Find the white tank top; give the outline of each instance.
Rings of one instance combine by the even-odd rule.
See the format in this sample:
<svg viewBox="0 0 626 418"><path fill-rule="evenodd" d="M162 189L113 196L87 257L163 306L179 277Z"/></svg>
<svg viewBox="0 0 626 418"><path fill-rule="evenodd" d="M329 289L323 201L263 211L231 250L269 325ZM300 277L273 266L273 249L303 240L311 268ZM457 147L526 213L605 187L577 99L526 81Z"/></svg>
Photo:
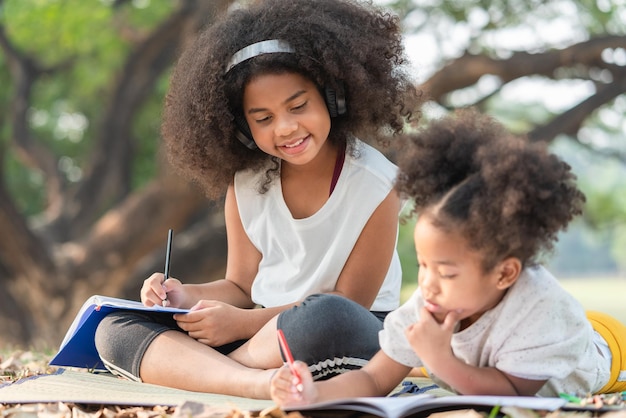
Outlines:
<svg viewBox="0 0 626 418"><path fill-rule="evenodd" d="M246 170L236 173L234 185L239 213L244 229L252 243L263 254L252 288L252 300L257 304L267 307L279 306L302 300L312 294L333 291L339 276L355 244L371 215L392 189L398 168L376 149L360 141L356 145L358 157L353 157L347 152L343 167L334 190L322 208L312 216L302 219L294 219L284 200L279 177L275 178L266 194L259 193L259 185L265 173ZM398 254L395 250L386 277L377 297L371 308L372 311L389 311L398 307L401 283L401 268Z"/></svg>

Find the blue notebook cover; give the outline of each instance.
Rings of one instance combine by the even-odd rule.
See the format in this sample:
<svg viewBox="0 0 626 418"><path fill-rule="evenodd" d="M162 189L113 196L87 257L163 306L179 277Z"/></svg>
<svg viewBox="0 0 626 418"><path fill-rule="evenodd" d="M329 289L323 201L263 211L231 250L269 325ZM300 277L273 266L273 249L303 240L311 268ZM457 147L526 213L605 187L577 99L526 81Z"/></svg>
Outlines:
<svg viewBox="0 0 626 418"><path fill-rule="evenodd" d="M158 306L150 307L144 306L141 302L98 295L94 295L84 303L67 332L57 354L52 359L49 364L53 366L60 366L84 368L98 370L105 370L105 366L101 361L95 346L94 338L96 329L101 320L109 313L115 310L134 310L176 313L186 313L190 310Z"/></svg>

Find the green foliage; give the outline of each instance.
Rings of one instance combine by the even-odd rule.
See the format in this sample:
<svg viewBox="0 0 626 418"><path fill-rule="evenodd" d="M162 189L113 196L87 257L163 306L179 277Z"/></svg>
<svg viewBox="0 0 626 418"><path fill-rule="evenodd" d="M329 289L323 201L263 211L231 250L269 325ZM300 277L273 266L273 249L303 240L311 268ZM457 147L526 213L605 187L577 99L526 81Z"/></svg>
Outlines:
<svg viewBox="0 0 626 418"><path fill-rule="evenodd" d="M574 222L566 233L561 234L557 248L559 253L552 262L556 269L571 277L606 271L612 269L616 271L626 271L626 247L624 238L626 231L626 166L619 161L605 158L580 146L576 146L565 138L561 138L552 145L553 150L572 166L572 171L577 175L580 188L587 197L583 216ZM595 132L596 140L599 134Z"/></svg>
<svg viewBox="0 0 626 418"><path fill-rule="evenodd" d="M615 33L624 33L626 26L623 15L626 10L626 5L623 1L615 0L598 1L594 0L562 1L548 2L541 0L394 0L381 2L391 7L402 17L406 17L408 30L418 30L428 26L440 35L446 36L444 21L451 22L461 27L467 24L474 34L483 36L493 30L555 22L555 20L565 16L569 18L578 17L581 29L591 34Z"/></svg>
<svg viewBox="0 0 626 418"><path fill-rule="evenodd" d="M415 216L411 217L406 217L411 203L407 203L406 207L403 212L404 215L399 228L399 232L397 249L399 257L401 261L403 276L402 278L403 286L414 286L417 282L418 267L413 234L416 221Z"/></svg>
<svg viewBox="0 0 626 418"><path fill-rule="evenodd" d="M13 152L10 149L4 160L4 170L9 176L7 179L9 191L12 192L15 203L25 216L30 217L34 216L40 213L45 204L45 190L43 186L44 179L39 172L24 167Z"/></svg>
<svg viewBox="0 0 626 418"><path fill-rule="evenodd" d="M146 184L158 172L158 159L155 164L155 157L159 151L161 117L163 102L162 98L164 97L168 86L169 73L163 76L157 85L155 93L151 99L145 105L139 114L136 122L134 126L134 132L135 137L145 139L137 142L136 153L133 168L133 188L138 188Z"/></svg>
<svg viewBox="0 0 626 418"><path fill-rule="evenodd" d="M10 79L8 69L4 58L0 53L0 86L4 86L0 90L0 158L2 158L3 151L8 146L9 130L6 122L9 116L10 96L12 90L10 87Z"/></svg>
<svg viewBox="0 0 626 418"><path fill-rule="evenodd" d="M618 265L621 271L626 271L626 222L614 226L616 227L613 230L614 237L613 238L613 245L611 249L611 254L613 258Z"/></svg>
<svg viewBox="0 0 626 418"><path fill-rule="evenodd" d="M587 199L585 218L597 231L601 231L606 243L611 243L606 256L615 261L621 271L626 271L626 168L613 164L606 167L600 180L592 182L589 178L582 182Z"/></svg>
<svg viewBox="0 0 626 418"><path fill-rule="evenodd" d="M587 199L586 210L586 220L591 224L597 227L602 228L615 224L626 223L626 186L623 181L612 190L599 190L595 185L591 185L585 182L585 187ZM616 190L620 190L624 193L616 193Z"/></svg>
<svg viewBox="0 0 626 418"><path fill-rule="evenodd" d="M5 27L6 35L21 53L33 57L41 67L52 70L35 84L29 118L34 138L54 152L70 184L78 179L91 150L93 140L115 84L124 68L125 61L135 45L170 14L177 2L136 0L114 8L112 0L4 0L0 5L0 21ZM540 0L380 0L376 1L394 8L404 20L403 25L407 32L424 33L439 41L439 54L432 65L435 69L468 48L473 52L487 51L494 55L507 53L502 44L514 30L519 31L520 46L512 49L543 50L572 43L595 34L626 34L626 2L615 0L586 0L547 2ZM582 148L573 149L556 146L557 152L571 160L588 199L585 220L599 229L610 230L611 250L614 260L626 260L626 189L623 165L617 162L593 161L603 169L592 172L590 155ZM10 145L9 109L11 105L12 83L5 57L0 53L0 157L5 179L19 207L28 216L39 214L46 204L41 174L26 167ZM526 132L532 125L545 122L563 110L543 100L525 100L512 83L497 94L503 82L486 78L476 86L452 94L454 105L459 106L483 97L487 98L481 104L486 112L494 115L515 132ZM155 160L159 146L162 101L169 81L165 74L134 122L133 133L135 139L132 186L138 188L146 184L159 169ZM609 153L616 144L623 144L626 99L622 96L587 121L582 140ZM552 80L537 76L520 81L534 83L542 90L542 99L571 97L574 88L584 84L577 75L564 73ZM398 247L403 266L405 283L415 283L418 274L412 235L414 218L400 228ZM554 27L565 28L562 37L545 37L542 29ZM557 84L567 87L553 93Z"/></svg>
<svg viewBox="0 0 626 418"><path fill-rule="evenodd" d="M380 3L393 7L403 20L405 31L414 35L407 46L418 66L419 75L422 80L465 52L485 54L495 58L507 58L514 51L540 52L563 47L600 35L626 35L626 2L619 0L569 0L548 2L541 0L388 0ZM557 257L555 263L559 269L580 271L588 266L614 268L617 262L625 272L626 248L624 234L626 227L626 170L622 159L610 158L612 154L626 155L625 134L626 96L622 95L587 118L578 138L561 138L554 147L555 151L572 164L588 200L584 220L573 225L557 245L556 254L566 252L571 258ZM478 104L483 112L493 115L513 132L524 133L547 122L588 97L598 85L606 83L606 72L574 66L560 69L554 74L536 75L509 82L492 75L483 76L475 85L452 92L446 105L456 107ZM605 50L602 57L608 65L626 66L625 49ZM433 106L426 111L424 120L449 110ZM581 142L584 147L561 146L566 142L570 144ZM413 269L412 256L403 268ZM422 42L434 43L434 52L426 45L422 46ZM408 255L410 251L400 250Z"/></svg>
<svg viewBox="0 0 626 418"><path fill-rule="evenodd" d="M624 33L626 30L626 23L623 18L626 7L626 3L614 0L605 1L587 0L582 0L574 3L577 7L579 12L584 18L585 26L591 34L615 33Z"/></svg>
<svg viewBox="0 0 626 418"><path fill-rule="evenodd" d="M0 20L5 27L7 36L21 54L32 57L40 68L50 70L37 81L32 92L32 107L29 111L29 120L35 140L47 147L57 156L59 165L70 183L80 180L82 169L91 151L94 137L116 83L132 48L174 10L175 2L136 1L114 8L110 1L55 0L5 0L0 9ZM42 175L24 166L12 149L7 149L10 128L6 117L0 123L0 143L5 149L4 163L5 177L19 207L29 216L39 213L45 205ZM160 122L160 108L167 83L164 79L134 125L135 145L138 157L134 162L133 186L141 186L154 176L154 166ZM12 85L7 69L3 64L4 58L0 53L0 85ZM0 109L10 107L11 89L0 89Z"/></svg>
<svg viewBox="0 0 626 418"><path fill-rule="evenodd" d="M111 51L108 47L115 38L111 25L111 9L100 2L67 1L23 0L10 0L4 2L4 23L7 28L7 34L20 50L36 56L41 60L44 65L53 65L71 58L88 55L105 51Z"/></svg>

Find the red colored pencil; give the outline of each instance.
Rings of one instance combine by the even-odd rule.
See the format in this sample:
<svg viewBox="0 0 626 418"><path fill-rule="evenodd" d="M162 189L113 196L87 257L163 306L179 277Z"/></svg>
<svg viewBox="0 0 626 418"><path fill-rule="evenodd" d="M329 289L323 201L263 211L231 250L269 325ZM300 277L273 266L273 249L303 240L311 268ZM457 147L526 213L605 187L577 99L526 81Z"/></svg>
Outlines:
<svg viewBox="0 0 626 418"><path fill-rule="evenodd" d="M303 386L301 377L296 369L294 365L294 359L288 345L284 334L281 329L277 329L277 332L280 346L283 353L287 360L288 365L292 374L296 377L297 381L296 387L299 392L303 392Z"/></svg>

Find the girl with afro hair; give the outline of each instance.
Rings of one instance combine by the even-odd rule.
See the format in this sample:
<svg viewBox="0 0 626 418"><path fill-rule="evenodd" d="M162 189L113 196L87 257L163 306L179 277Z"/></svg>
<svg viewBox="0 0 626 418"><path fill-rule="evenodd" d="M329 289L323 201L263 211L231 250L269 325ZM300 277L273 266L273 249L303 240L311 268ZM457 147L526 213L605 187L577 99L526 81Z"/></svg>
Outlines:
<svg viewBox="0 0 626 418"><path fill-rule="evenodd" d="M558 396L562 393L582 395L626 390L626 327L610 316L597 312L585 312L581 306L538 261L538 257L551 250L558 233L583 209L585 198L576 186L570 167L549 151L544 143L535 143L513 136L493 120L474 111L467 111L433 122L428 128L411 138L411 145L401 158L396 186L401 196L413 199L418 216L414 231L414 238L419 267L418 288L406 303L386 317L380 336L381 349L365 367L326 381L313 383L305 363L295 362L303 381L302 392L295 389L289 369L282 367L272 380L272 397L280 405L295 405L343 397L385 395L397 386L412 368L420 368L441 387L465 395Z"/></svg>
<svg viewBox="0 0 626 418"><path fill-rule="evenodd" d="M375 146L392 145L420 106L420 97L406 68L398 17L367 2L352 0L264 0L230 11L206 29L181 57L173 73L164 111L163 137L171 164L189 179L201 185L210 199L224 197L228 252L225 278L196 286L155 273L144 282L140 297L145 306L162 305L192 309L188 314L165 315L122 313L108 315L97 328L96 345L103 363L113 372L135 380L195 391L269 399L269 377L285 362L277 341L277 329L283 330L294 357L310 364L314 379L324 379L364 365L379 349L378 336L385 315L399 306L401 271L396 246L401 201L392 186L398 170Z"/></svg>

